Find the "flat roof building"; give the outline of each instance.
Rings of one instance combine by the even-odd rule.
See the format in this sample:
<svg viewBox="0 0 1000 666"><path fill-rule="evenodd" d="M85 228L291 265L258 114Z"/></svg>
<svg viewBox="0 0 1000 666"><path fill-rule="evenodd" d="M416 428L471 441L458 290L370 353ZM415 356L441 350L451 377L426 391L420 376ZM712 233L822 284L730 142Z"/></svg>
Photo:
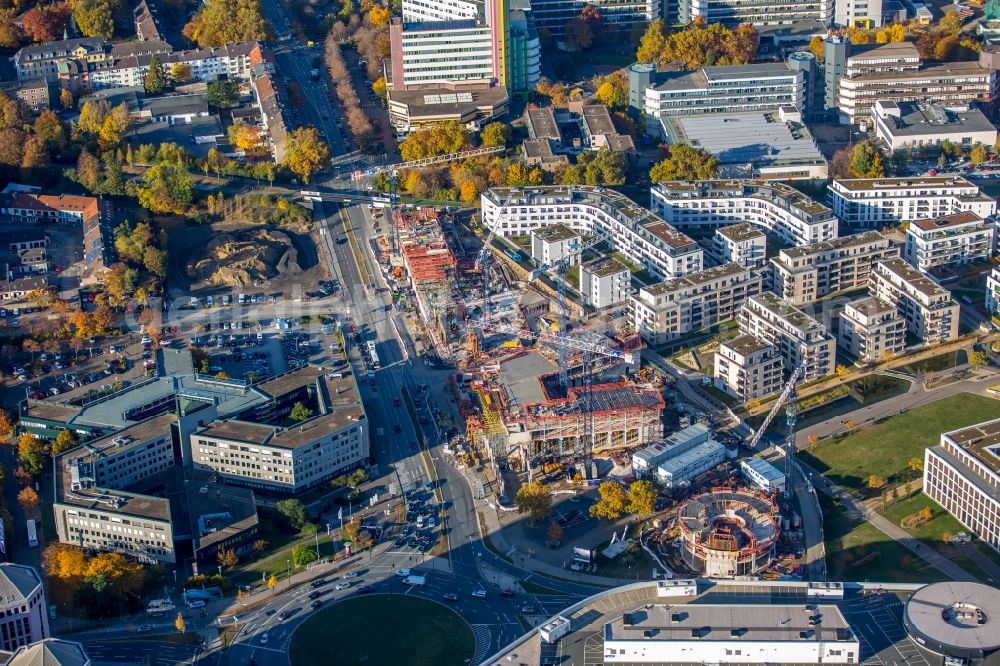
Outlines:
<svg viewBox="0 0 1000 666"><path fill-rule="evenodd" d="M906 322L898 313L896 307L875 297L867 297L846 304L840 318L840 325L838 333L838 344L862 364L871 364L890 359L903 353L906 345Z"/></svg>
<svg viewBox="0 0 1000 666"><path fill-rule="evenodd" d="M987 219L996 212L996 200L982 192L981 188L962 177L939 177L885 178L867 179L833 179L828 190L829 202L834 214L849 227L856 229L876 229L921 219L929 219L969 211Z"/></svg>
<svg viewBox="0 0 1000 666"><path fill-rule="evenodd" d="M749 223L740 223L718 228L713 236L711 255L719 264L738 263L749 269L761 268L765 264L766 258L766 235L760 228Z"/></svg>
<svg viewBox="0 0 1000 666"><path fill-rule="evenodd" d="M963 265L971 262L988 260L993 254L995 230L995 225L986 221L974 212L967 211L930 219L913 220L907 227L903 257L920 270L926 273L938 267L949 267Z"/></svg>
<svg viewBox="0 0 1000 666"><path fill-rule="evenodd" d="M597 309L609 307L625 302L630 294L631 273L627 267L612 257L605 257L588 262L584 262L580 268L580 292L586 304Z"/></svg>
<svg viewBox="0 0 1000 666"><path fill-rule="evenodd" d="M996 143L997 129L980 109L971 109L964 111L953 111L939 104L927 103L883 101L879 100L874 105L874 127L876 135L890 151L911 150L927 146L939 146L944 140L966 148L979 144L991 147Z"/></svg>
<svg viewBox="0 0 1000 666"><path fill-rule="evenodd" d="M492 188L481 195L483 225L502 237L529 235L537 229L561 223L579 234L595 235L608 233L612 236L606 242L627 258L661 279L669 279L699 271L703 265L703 252L696 242L629 198L610 189L587 186L528 186L509 188Z"/></svg>
<svg viewBox="0 0 1000 666"><path fill-rule="evenodd" d="M743 335L721 343L719 349L714 355L714 378L716 386L743 402L761 398L781 390L783 384L784 366L783 361L774 346L748 335Z"/></svg>
<svg viewBox="0 0 1000 666"><path fill-rule="evenodd" d="M771 494L783 491L785 483L785 474L773 464L756 455L740 459L740 471L749 481L766 493Z"/></svg>
<svg viewBox="0 0 1000 666"><path fill-rule="evenodd" d="M653 476L666 488L671 489L688 484L700 475L722 463L726 457L726 450L724 446L713 439L711 431L704 424L696 424L674 433L664 440L655 443L633 454L632 459L632 467L635 474L640 477Z"/></svg>
<svg viewBox="0 0 1000 666"><path fill-rule="evenodd" d="M532 230L531 234L531 257L537 262L544 265L552 265L561 260L568 257L571 264L576 262L573 250L580 245L581 235L561 222Z"/></svg>
<svg viewBox="0 0 1000 666"><path fill-rule="evenodd" d="M725 320L735 317L748 298L761 292L763 279L759 272L752 271L737 263L730 263L642 288L628 299L632 325L647 343L658 345Z"/></svg>
<svg viewBox="0 0 1000 666"><path fill-rule="evenodd" d="M959 328L959 305L952 298L950 292L903 260L899 258L879 261L871 273L869 290L872 295L892 305L906 322L907 331L927 344L936 344L957 339Z"/></svg>
<svg viewBox="0 0 1000 666"><path fill-rule="evenodd" d="M876 231L868 231L819 243L780 250L778 256L770 259L773 293L794 305L802 305L814 302L828 295L843 291L863 288L867 285L873 263L883 259L898 256L898 250L890 244L889 239Z"/></svg>
<svg viewBox="0 0 1000 666"><path fill-rule="evenodd" d="M651 208L665 220L680 229L714 229L740 223L748 222L773 234L789 245L807 245L834 239L838 234L838 220L828 206L814 200L788 185L758 180L712 180L699 182L681 181L656 183L651 190Z"/></svg>
<svg viewBox="0 0 1000 666"><path fill-rule="evenodd" d="M764 292L747 299L739 313L739 325L741 334L752 336L773 345L778 351L784 362L784 369L790 373L801 364L805 366L803 377L806 381L833 374L836 362L834 337L827 333L825 326L793 305L769 292Z"/></svg>
<svg viewBox="0 0 1000 666"><path fill-rule="evenodd" d="M1000 326L1000 268L993 268L987 276L986 283L985 306L993 321L996 325Z"/></svg>

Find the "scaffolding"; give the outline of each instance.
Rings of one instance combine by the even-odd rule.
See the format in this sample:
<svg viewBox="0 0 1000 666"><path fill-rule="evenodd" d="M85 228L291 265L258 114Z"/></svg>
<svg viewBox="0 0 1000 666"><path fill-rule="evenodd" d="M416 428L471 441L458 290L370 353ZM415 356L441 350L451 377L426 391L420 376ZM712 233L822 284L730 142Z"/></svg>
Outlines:
<svg viewBox="0 0 1000 666"><path fill-rule="evenodd" d="M508 433L503 421L501 410L503 406L498 394L489 391L479 382L473 384L472 390L479 403L482 420L481 431L493 456L504 456L507 452Z"/></svg>

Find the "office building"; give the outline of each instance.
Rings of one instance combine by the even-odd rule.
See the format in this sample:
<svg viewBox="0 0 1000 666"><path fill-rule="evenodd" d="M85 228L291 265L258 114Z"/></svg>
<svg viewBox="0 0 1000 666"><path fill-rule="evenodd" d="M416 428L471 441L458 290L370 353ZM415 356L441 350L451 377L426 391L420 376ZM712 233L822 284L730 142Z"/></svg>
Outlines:
<svg viewBox="0 0 1000 666"><path fill-rule="evenodd" d="M766 181L714 180L697 182L679 181L658 183L651 190L651 208L667 222L679 229L706 230L747 222L773 234L789 245L807 245L834 239L838 234L838 220L827 206L814 200L788 185Z"/></svg>
<svg viewBox="0 0 1000 666"><path fill-rule="evenodd" d="M859 662L860 644L839 608L833 604L805 605L798 603L759 605L674 604L649 604L608 622L603 627L604 663L657 664L688 663L741 663L800 664L833 663L846 664ZM723 548L722 544L706 542L702 548ZM822 626L814 620L822 616Z"/></svg>
<svg viewBox="0 0 1000 666"><path fill-rule="evenodd" d="M531 230L531 257L540 264L550 266L563 259L568 257L571 264L579 258L574 255L574 250L582 244L580 234L574 231L564 224L560 223Z"/></svg>
<svg viewBox="0 0 1000 666"><path fill-rule="evenodd" d="M522 93L534 90L541 77L541 48L540 39L530 9L530 3L515 0L510 7L507 50L508 60L507 87L511 93Z"/></svg>
<svg viewBox="0 0 1000 666"><path fill-rule="evenodd" d="M782 106L776 112L714 113L660 117L661 137L670 145L690 145L699 147L718 159L718 177L775 180L826 180L828 176L827 162L796 108L792 106Z"/></svg>
<svg viewBox="0 0 1000 666"><path fill-rule="evenodd" d="M894 306L874 297L867 297L846 304L841 315L838 336L838 344L856 359L859 364L871 364L890 359L903 353L906 345L906 323Z"/></svg>
<svg viewBox="0 0 1000 666"><path fill-rule="evenodd" d="M702 18L708 23L723 23L732 27L746 22L757 26L776 26L786 27L798 24L809 26L815 31L821 30L832 21L834 13L834 0L792 0L770 3L759 0L678 0L679 22L689 23L698 17Z"/></svg>
<svg viewBox="0 0 1000 666"><path fill-rule="evenodd" d="M482 222L485 227L504 237L530 235L534 229L562 223L581 235L611 234L607 244L633 262L660 279L669 279L700 271L703 266L703 251L693 240L665 222L654 213L640 206L627 197L610 189L588 186L528 186L511 188L492 188L481 195Z"/></svg>
<svg viewBox="0 0 1000 666"><path fill-rule="evenodd" d="M598 10L605 23L617 26L624 36L628 34L634 24L645 25L661 16L662 3L655 0L595 0L586 4ZM584 5L574 0L532 0L531 9L536 25L540 28L544 28L555 38L561 40L565 37L566 25L581 12Z"/></svg>
<svg viewBox="0 0 1000 666"><path fill-rule="evenodd" d="M897 258L878 262L871 273L869 290L872 295L892 305L906 322L907 331L927 344L935 344L957 339L959 327L959 305L952 298L950 292L902 259Z"/></svg>
<svg viewBox="0 0 1000 666"><path fill-rule="evenodd" d="M0 651L13 652L20 648L50 638L48 611L42 576L35 567L7 562L1 562L0 567Z"/></svg>
<svg viewBox="0 0 1000 666"><path fill-rule="evenodd" d="M781 390L783 385L783 361L774 346L748 335L742 335L734 339L723 342L714 356L714 378L716 387L725 391L743 403L766 396Z"/></svg>
<svg viewBox="0 0 1000 666"><path fill-rule="evenodd" d="M765 493L770 494L779 493L784 490L785 476L781 470L763 458L757 455L741 459L739 467L742 475Z"/></svg>
<svg viewBox="0 0 1000 666"><path fill-rule="evenodd" d="M749 269L761 268L766 260L766 235L760 228L748 223L739 223L730 226L726 226L716 229L712 241L712 258L721 264L730 263L738 263Z"/></svg>
<svg viewBox="0 0 1000 666"><path fill-rule="evenodd" d="M882 259L898 256L898 250L890 244L889 240L876 230L849 235L811 245L806 245L780 250L778 256L771 259L772 290L776 295L796 306L814 302L833 293L866 287L873 263Z"/></svg>
<svg viewBox="0 0 1000 666"><path fill-rule="evenodd" d="M483 11L483 2L474 0L405 0L401 5L402 20L408 23L435 22L480 18Z"/></svg>
<svg viewBox="0 0 1000 666"><path fill-rule="evenodd" d="M853 26L858 25L870 27L880 27L883 23L883 0L835 0L833 23L837 26ZM885 5L891 5L891 2L886 2Z"/></svg>
<svg viewBox="0 0 1000 666"><path fill-rule="evenodd" d="M631 274L628 268L615 259L609 257L583 263L580 267L580 291L585 304L597 309L601 309L622 303L626 301L630 293Z"/></svg>
<svg viewBox="0 0 1000 666"><path fill-rule="evenodd" d="M175 464L173 433L176 417L172 414L163 414L123 429L60 455L55 462L57 473L53 510L59 541L87 549L121 552L140 561L176 563L170 502L167 498L128 492L126 488L173 468Z"/></svg>
<svg viewBox="0 0 1000 666"><path fill-rule="evenodd" d="M637 294L629 298L630 320L634 328L649 345L659 345L736 316L748 298L761 292L763 281L761 275L737 263L732 263L640 288Z"/></svg>
<svg viewBox="0 0 1000 666"><path fill-rule="evenodd" d="M993 321L996 325L1000 325L1000 268L993 268L987 277L986 283L985 306Z"/></svg>
<svg viewBox="0 0 1000 666"><path fill-rule="evenodd" d="M4 666L91 666L92 663L82 644L55 638L48 638L29 645L20 647L4 662Z"/></svg>
<svg viewBox="0 0 1000 666"><path fill-rule="evenodd" d="M923 491L945 509L974 535L996 550L1000 551L1000 457L1000 419L940 434L940 445L925 449L923 473Z"/></svg>
<svg viewBox="0 0 1000 666"><path fill-rule="evenodd" d="M974 261L988 260L993 255L995 229L995 225L984 220L972 210L931 219L913 220L907 227L903 256L909 262L925 273L939 267L958 266Z"/></svg>
<svg viewBox="0 0 1000 666"><path fill-rule="evenodd" d="M632 137L627 134L620 134L615 127L608 107L602 104L586 104L579 108L579 123L583 145L592 150L606 149L615 152L619 152L634 155L636 150Z"/></svg>
<svg viewBox="0 0 1000 666"><path fill-rule="evenodd" d="M668 437L633 454L632 459L633 472L640 478L654 476L665 488L670 489L688 484L700 475L724 462L726 455L725 447L713 439L711 431L703 424L696 424L673 433Z"/></svg>
<svg viewBox="0 0 1000 666"><path fill-rule="evenodd" d="M493 30L491 26L475 19L410 23L396 19L391 23L389 33L393 56L391 63L391 81L394 90L416 90L448 85L457 90L473 86L489 87L497 77L493 55ZM456 58L458 52L462 57Z"/></svg>
<svg viewBox="0 0 1000 666"><path fill-rule="evenodd" d="M637 83L648 82L642 103L636 110L645 112L647 133L662 136L660 121L667 117L723 113L729 114L775 112L783 106L802 110L805 102L805 74L782 63L758 63L760 64L703 67L695 71L647 72L637 65L645 77L636 78ZM639 100L629 97L633 104Z"/></svg>
<svg viewBox="0 0 1000 666"><path fill-rule="evenodd" d="M997 130L982 111L975 108L962 111L954 111L939 104L931 103L901 102L877 100L873 110L873 122L876 136L889 151L912 151L926 147L935 147L946 141L968 149L977 144L992 148L997 138Z"/></svg>
<svg viewBox="0 0 1000 666"><path fill-rule="evenodd" d="M821 323L786 301L769 292L765 292L748 298L739 313L740 334L749 335L774 346L782 358L785 370L790 372L800 365L806 367L802 378L807 381L833 374L836 365L835 340Z"/></svg>
<svg viewBox="0 0 1000 666"><path fill-rule="evenodd" d="M996 213L996 200L982 192L980 188L964 178L956 176L940 177L887 178L869 179L833 179L828 190L829 202L834 214L851 229L878 229L884 227L894 227L904 222L923 219L931 219L969 211L984 219Z"/></svg>

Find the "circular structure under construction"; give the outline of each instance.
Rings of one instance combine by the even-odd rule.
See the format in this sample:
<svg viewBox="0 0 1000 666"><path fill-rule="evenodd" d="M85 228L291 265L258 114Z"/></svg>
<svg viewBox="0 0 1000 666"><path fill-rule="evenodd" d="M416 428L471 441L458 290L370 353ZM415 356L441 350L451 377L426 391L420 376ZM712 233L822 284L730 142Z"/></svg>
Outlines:
<svg viewBox="0 0 1000 666"><path fill-rule="evenodd" d="M775 548L780 532L780 518L777 507L771 499L755 491L729 488L716 488L709 492L692 497L680 509L678 520L682 540L681 549L682 556L687 565L708 578L730 578L755 574L770 564L774 557Z"/></svg>
<svg viewBox="0 0 1000 666"><path fill-rule="evenodd" d="M975 663L1000 650L1000 590L983 584L967 582L943 582L928 585L915 592L906 603L904 614L904 625L910 638L919 645L937 654L960 660L964 663Z"/></svg>

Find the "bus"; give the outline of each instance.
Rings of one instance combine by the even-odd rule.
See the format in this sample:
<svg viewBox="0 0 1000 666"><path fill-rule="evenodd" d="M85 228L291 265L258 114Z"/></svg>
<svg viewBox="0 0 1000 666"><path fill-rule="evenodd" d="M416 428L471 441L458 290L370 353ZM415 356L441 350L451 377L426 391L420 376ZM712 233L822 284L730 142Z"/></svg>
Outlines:
<svg viewBox="0 0 1000 666"><path fill-rule="evenodd" d="M27 535L28 543L30 547L38 547L38 540L36 526L36 521L32 519L27 521Z"/></svg>
<svg viewBox="0 0 1000 666"><path fill-rule="evenodd" d="M380 369L380 364L379 359L374 341L367 341L366 346L368 355L372 365L373 369Z"/></svg>

